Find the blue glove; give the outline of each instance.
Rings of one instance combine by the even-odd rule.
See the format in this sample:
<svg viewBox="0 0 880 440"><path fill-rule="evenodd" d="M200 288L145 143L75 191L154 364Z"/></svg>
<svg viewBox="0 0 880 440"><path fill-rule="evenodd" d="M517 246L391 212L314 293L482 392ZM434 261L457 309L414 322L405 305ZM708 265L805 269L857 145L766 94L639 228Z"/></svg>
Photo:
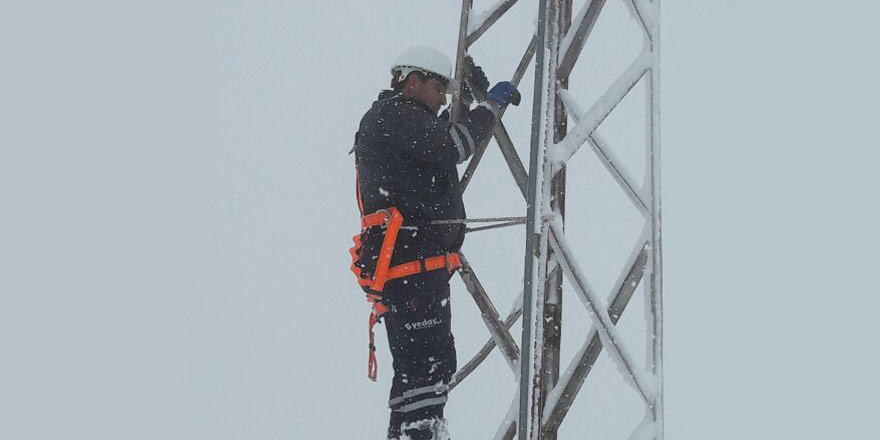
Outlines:
<svg viewBox="0 0 880 440"><path fill-rule="evenodd" d="M502 109L511 103L515 105L519 105L521 97L519 92L515 86L510 82L506 81L503 81L496 84L489 92L489 97L496 101Z"/></svg>

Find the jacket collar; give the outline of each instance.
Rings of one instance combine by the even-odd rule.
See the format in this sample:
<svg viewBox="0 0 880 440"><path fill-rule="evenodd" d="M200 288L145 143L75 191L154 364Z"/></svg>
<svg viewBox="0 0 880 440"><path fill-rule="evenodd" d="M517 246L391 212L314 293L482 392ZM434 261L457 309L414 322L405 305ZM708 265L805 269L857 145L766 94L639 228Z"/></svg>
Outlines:
<svg viewBox="0 0 880 440"><path fill-rule="evenodd" d="M393 98L398 98L404 101L413 103L422 108L429 113L434 114L428 106L412 98L407 97L400 93L390 89L386 89L381 91L378 96L377 100L380 101Z"/></svg>
<svg viewBox="0 0 880 440"><path fill-rule="evenodd" d="M381 101L401 94L393 90L387 89L386 90L382 90L379 94L377 100Z"/></svg>

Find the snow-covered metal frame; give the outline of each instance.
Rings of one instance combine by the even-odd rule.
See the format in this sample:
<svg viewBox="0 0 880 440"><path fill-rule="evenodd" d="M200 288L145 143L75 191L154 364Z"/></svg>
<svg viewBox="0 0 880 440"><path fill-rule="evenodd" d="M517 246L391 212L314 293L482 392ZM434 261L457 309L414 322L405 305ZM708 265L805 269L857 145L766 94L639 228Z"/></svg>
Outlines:
<svg viewBox="0 0 880 440"><path fill-rule="evenodd" d="M585 113L568 90L568 78L607 0L587 0L572 22L572 0L540 0L538 26L510 81L518 85L534 56L536 69L529 171L525 169L500 118L493 133L517 185L527 203L527 231L522 300L503 321L467 259L462 257L461 277L480 310L491 336L474 358L457 371L449 388L459 385L497 346L520 383L517 395L496 434L495 439L552 440L604 347L645 404L646 416L630 437L663 439L662 296L659 135L659 0L622 0L640 25L645 37L644 50L597 101ZM586 142L645 220L645 226L612 290L609 306L590 286L563 231L566 163ZM647 104L647 178L640 188L616 159L609 145L594 131L642 79L646 82ZM547 325L561 316L561 286L563 274L591 316L593 327L563 375L559 375L559 325ZM647 272L646 300L650 311L648 330L648 368L640 367L614 327ZM455 74L459 81L468 81L467 49L510 9L518 0L501 0L471 23L472 0L463 0ZM463 191L467 187L487 148L488 140L478 148L462 177ZM520 316L524 316L520 349L509 330ZM464 107L456 95L453 105L453 117L460 115ZM568 118L576 125L567 132Z"/></svg>

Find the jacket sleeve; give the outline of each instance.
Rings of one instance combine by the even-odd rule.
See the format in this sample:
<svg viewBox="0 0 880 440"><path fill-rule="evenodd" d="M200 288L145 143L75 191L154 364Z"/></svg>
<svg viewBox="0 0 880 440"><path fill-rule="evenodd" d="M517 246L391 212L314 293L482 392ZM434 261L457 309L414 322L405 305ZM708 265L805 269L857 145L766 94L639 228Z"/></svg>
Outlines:
<svg viewBox="0 0 880 440"><path fill-rule="evenodd" d="M491 133L495 120L494 114L486 108L478 107L468 113L467 118L460 122L451 122L443 118L435 116L416 107L401 106L394 116L385 120L391 122L387 128L389 140L396 148L420 160L434 165L447 167L464 162L475 151L476 147Z"/></svg>

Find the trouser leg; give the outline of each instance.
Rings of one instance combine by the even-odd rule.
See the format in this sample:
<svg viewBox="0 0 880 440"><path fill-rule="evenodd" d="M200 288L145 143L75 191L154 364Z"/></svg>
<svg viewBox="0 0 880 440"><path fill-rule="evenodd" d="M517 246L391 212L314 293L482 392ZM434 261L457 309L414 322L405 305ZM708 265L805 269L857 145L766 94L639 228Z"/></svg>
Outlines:
<svg viewBox="0 0 880 440"><path fill-rule="evenodd" d="M391 413L389 428L389 439L396 439L404 433L414 440L433 439L433 432L442 429L444 408L447 398L448 384L456 368L456 356L450 324L449 282L423 284L413 283L409 288L408 295L394 295L399 298L384 318L395 371L389 402Z"/></svg>

